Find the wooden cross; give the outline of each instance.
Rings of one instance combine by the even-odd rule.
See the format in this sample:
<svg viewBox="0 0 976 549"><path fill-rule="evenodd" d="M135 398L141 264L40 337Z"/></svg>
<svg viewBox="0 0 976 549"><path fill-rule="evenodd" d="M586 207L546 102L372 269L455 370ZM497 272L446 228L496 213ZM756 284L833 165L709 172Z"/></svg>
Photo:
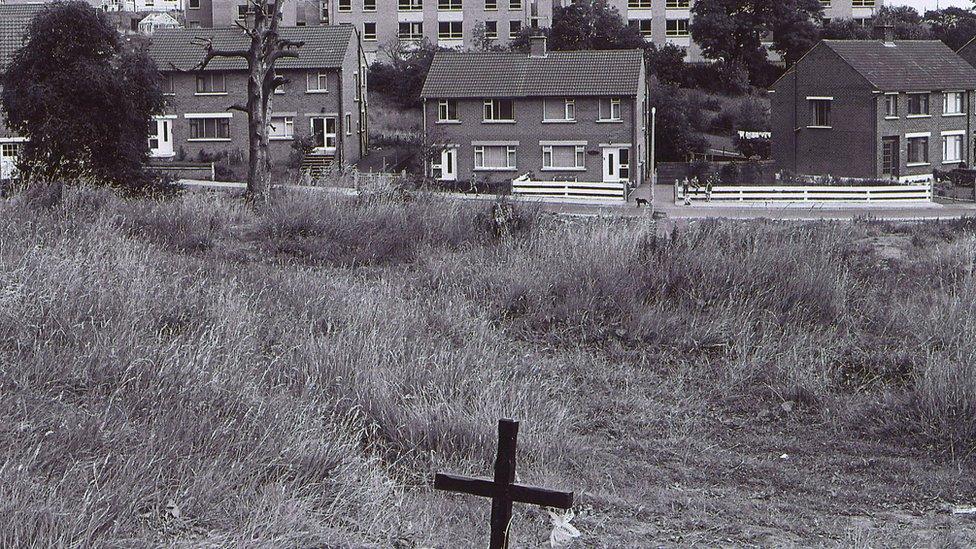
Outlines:
<svg viewBox="0 0 976 549"><path fill-rule="evenodd" d="M499 439L493 480L441 473L435 474L434 489L492 498L491 529L489 549L508 549L508 530L512 515L513 502L525 503L568 510L573 504L573 493L558 491L515 483L515 455L519 422L509 419L500 419L498 426Z"/></svg>

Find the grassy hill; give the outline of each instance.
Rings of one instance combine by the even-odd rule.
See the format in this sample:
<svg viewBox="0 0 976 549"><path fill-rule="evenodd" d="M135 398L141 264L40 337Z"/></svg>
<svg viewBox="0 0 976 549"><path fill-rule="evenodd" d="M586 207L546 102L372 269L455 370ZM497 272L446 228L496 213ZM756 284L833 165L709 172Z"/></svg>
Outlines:
<svg viewBox="0 0 976 549"><path fill-rule="evenodd" d="M645 220L563 219L516 207L501 232L491 206L382 194L355 200L293 194L258 213L225 196L191 195L167 201L125 200L99 190L71 190L55 205L41 192L0 203L0 488L0 546L470 547L485 544L489 506L486 501L431 492L434 470L483 475L490 471L497 417L521 418L519 476L523 482L576 491L580 547L721 545L970 546L976 542L973 521L942 509L976 500L972 458L976 443L976 238L972 222L896 226L877 223L705 223L674 231ZM548 516L520 505L514 523L515 547L540 547L548 537Z"/></svg>

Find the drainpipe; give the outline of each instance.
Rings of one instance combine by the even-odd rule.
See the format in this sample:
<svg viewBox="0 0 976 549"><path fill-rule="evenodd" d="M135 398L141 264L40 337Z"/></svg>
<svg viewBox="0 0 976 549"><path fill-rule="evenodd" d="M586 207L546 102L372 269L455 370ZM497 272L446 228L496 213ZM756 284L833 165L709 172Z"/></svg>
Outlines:
<svg viewBox="0 0 976 549"><path fill-rule="evenodd" d="M337 130L336 165L341 167L344 158L345 136L344 96L343 79L343 69L341 68L337 71L338 77L338 104L339 108L337 126Z"/></svg>
<svg viewBox="0 0 976 549"><path fill-rule="evenodd" d="M428 144L427 137L427 113L426 109L427 103L427 99L423 97L422 102L422 144L421 151L424 176L431 176L428 164L429 164L427 156L427 148Z"/></svg>

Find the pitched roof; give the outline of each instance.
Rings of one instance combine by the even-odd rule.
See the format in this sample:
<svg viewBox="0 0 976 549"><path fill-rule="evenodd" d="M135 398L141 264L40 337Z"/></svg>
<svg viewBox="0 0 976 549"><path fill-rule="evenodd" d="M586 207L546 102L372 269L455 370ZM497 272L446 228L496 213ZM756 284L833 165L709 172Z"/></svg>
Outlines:
<svg viewBox="0 0 976 549"><path fill-rule="evenodd" d="M28 25L32 18L48 6L40 4L0 4L0 71L12 60L14 53L24 45L24 40Z"/></svg>
<svg viewBox="0 0 976 549"><path fill-rule="evenodd" d="M887 45L881 40L823 40L822 44L833 51L877 89L885 91L911 91L961 89L976 89L976 69L939 40L918 40L894 41L894 45Z"/></svg>
<svg viewBox="0 0 976 549"><path fill-rule="evenodd" d="M222 27L221 28L161 29L155 32L148 52L161 71L174 70L192 70L204 59L204 47L194 42L196 38L212 39L215 49L247 49L250 41L238 27ZM298 50L299 58L283 58L276 63L276 67L284 69L331 69L340 68L354 32L352 25L296 27L279 27L281 38L305 42ZM246 64L242 58L215 58L208 65L206 71L246 70Z"/></svg>
<svg viewBox="0 0 976 549"><path fill-rule="evenodd" d="M439 51L435 55L421 94L425 98L560 96L570 95L583 96L637 95L643 66L641 50L602 50L598 51L552 51L543 57L531 57L527 54L503 52L473 52Z"/></svg>

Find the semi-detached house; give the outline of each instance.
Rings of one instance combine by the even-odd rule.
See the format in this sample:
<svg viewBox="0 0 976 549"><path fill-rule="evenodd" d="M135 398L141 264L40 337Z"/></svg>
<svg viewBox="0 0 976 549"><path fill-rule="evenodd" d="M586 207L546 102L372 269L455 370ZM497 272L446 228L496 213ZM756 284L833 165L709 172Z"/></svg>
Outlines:
<svg viewBox="0 0 976 549"><path fill-rule="evenodd" d="M30 4L10 5L0 4L0 72L2 72L11 61L15 53L24 43L26 30L34 16L44 9L45 5ZM23 138L15 134L5 126L3 116L0 114L0 179L7 179L13 176L14 168Z"/></svg>
<svg viewBox="0 0 976 549"><path fill-rule="evenodd" d="M976 92L976 70L940 41L894 41L889 27L883 40L848 41L824 40L809 51L772 86L772 152L778 168L800 174L872 179L877 178L906 182L931 180L934 169L947 170L973 162L974 96Z"/></svg>
<svg viewBox="0 0 976 549"><path fill-rule="evenodd" d="M435 55L422 92L425 142L438 152L428 164L429 175L444 181L505 181L529 173L537 180L621 183L632 187L640 184L646 171L647 133L646 84L642 53L638 50L546 52L545 37L534 37L531 53L441 51Z"/></svg>
<svg viewBox="0 0 976 549"><path fill-rule="evenodd" d="M319 27L283 27L279 29L282 38L305 43L298 51L298 58L282 58L276 64L276 73L287 79L287 83L276 91L271 100L270 143L272 159L278 163L286 161L295 153L294 141L300 138L310 139L311 150L302 162L308 167L355 164L367 151L367 116L366 63L357 32L350 25ZM246 103L247 75L245 61L235 58L217 58L200 70L205 50L198 44L199 38L211 39L215 49L246 49L248 39L239 28L163 29L153 35L150 54L163 76L167 112L158 117L150 141L152 157L162 160L182 157L191 160L206 155L246 153L248 146L246 113L227 109L233 105Z"/></svg>

